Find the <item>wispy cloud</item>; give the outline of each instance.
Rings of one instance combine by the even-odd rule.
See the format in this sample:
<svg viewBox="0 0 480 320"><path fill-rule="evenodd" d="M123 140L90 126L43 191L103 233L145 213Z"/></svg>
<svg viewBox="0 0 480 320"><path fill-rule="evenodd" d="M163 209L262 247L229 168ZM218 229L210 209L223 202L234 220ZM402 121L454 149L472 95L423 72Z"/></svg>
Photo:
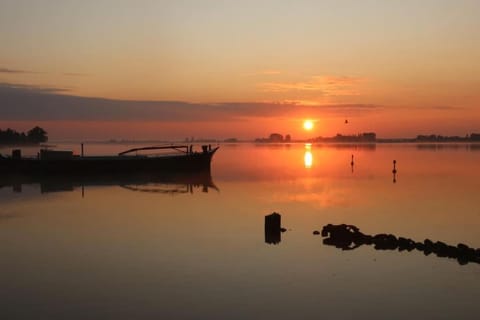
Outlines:
<svg viewBox="0 0 480 320"><path fill-rule="evenodd" d="M21 84L3 83L0 82L0 99L5 96L1 94L16 93L20 95L33 94L58 93L68 92L70 90L67 88L51 87Z"/></svg>
<svg viewBox="0 0 480 320"><path fill-rule="evenodd" d="M259 72L259 74L268 75L276 75L281 74L281 71L277 70L263 70Z"/></svg>
<svg viewBox="0 0 480 320"><path fill-rule="evenodd" d="M43 72L32 71L28 70L16 69L1 67L0 68L0 73L11 74L42 74ZM65 72L60 74L64 76L79 77L91 76L92 75L88 73L72 72Z"/></svg>
<svg viewBox="0 0 480 320"><path fill-rule="evenodd" d="M67 73L63 73L62 75L67 76L80 77L89 76L92 74L85 73L81 73L69 72L65 72Z"/></svg>
<svg viewBox="0 0 480 320"><path fill-rule="evenodd" d="M463 107L453 106L445 105L441 105L443 106L435 106L429 107L432 109L442 111L457 111L461 109L465 109Z"/></svg>
<svg viewBox="0 0 480 320"><path fill-rule="evenodd" d="M296 91L315 92L322 96L353 96L361 94L357 86L366 80L364 78L341 76L314 76L305 81L295 82L266 82L258 84L260 90L265 92L276 93Z"/></svg>
<svg viewBox="0 0 480 320"><path fill-rule="evenodd" d="M282 71L273 69L264 69L266 70L262 70L250 73L244 74L247 76L273 76L277 75L282 74Z"/></svg>
<svg viewBox="0 0 480 320"><path fill-rule="evenodd" d="M37 73L39 72L27 71L29 70L12 69L8 68L0 67L0 73L15 74L32 74Z"/></svg>
<svg viewBox="0 0 480 320"><path fill-rule="evenodd" d="M416 105L391 105L390 104L389 109L393 109L401 111L401 110L416 111L423 112L427 110L434 112L455 112L463 110L468 110L472 108L470 108L465 106L443 105L420 105L414 104Z"/></svg>
<svg viewBox="0 0 480 320"><path fill-rule="evenodd" d="M178 101L137 101L82 97L69 95L64 88L47 88L32 86L0 83L0 120L47 120L54 121L58 120L93 121L97 120L106 121L181 121L225 121L240 120L253 117L296 117L300 114L307 114L325 116L361 115L379 110L381 106L365 104L349 104L309 105L296 102L249 102L193 103Z"/></svg>

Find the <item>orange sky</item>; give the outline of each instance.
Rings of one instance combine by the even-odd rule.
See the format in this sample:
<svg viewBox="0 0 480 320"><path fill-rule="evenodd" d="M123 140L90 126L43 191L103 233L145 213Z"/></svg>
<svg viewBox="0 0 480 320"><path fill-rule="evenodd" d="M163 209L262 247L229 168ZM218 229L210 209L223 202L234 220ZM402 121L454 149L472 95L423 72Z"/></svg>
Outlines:
<svg viewBox="0 0 480 320"><path fill-rule="evenodd" d="M476 1L321 1L157 1L106 1L32 3L27 1L3 1L0 5L0 42L9 44L0 50L0 128L13 127L21 131L39 123L48 131L52 139L182 139L187 136L221 138L237 137L243 139L265 136L274 131L300 138L374 131L381 137L408 137L430 133L460 135L480 131L480 35L480 3ZM302 130L303 118L311 118L317 122L312 133ZM182 105L171 101L189 104L196 116L188 116ZM72 99L68 97L106 98L106 101ZM38 103L25 106L25 97L34 97ZM140 101L156 102L147 107L138 107ZM143 111L160 107L161 112ZM120 116L116 111L117 105L123 110ZM97 117L96 108L103 109ZM52 98L58 103L51 107Z"/></svg>

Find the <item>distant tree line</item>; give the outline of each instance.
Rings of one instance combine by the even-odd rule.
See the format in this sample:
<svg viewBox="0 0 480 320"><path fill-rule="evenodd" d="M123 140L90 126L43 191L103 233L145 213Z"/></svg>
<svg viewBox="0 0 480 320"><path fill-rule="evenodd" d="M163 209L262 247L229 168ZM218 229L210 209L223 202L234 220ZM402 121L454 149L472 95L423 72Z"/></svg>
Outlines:
<svg viewBox="0 0 480 320"><path fill-rule="evenodd" d="M446 136L431 134L433 135L418 135L416 139L416 141L421 142L447 142L476 141L480 141L480 134L478 133L471 133L469 136L468 133L465 137L455 136Z"/></svg>
<svg viewBox="0 0 480 320"><path fill-rule="evenodd" d="M311 140L314 142L376 142L377 138L376 137L376 133L372 132L366 132L364 133L360 133L356 135L347 135L337 134L336 136L332 137L318 137Z"/></svg>
<svg viewBox="0 0 480 320"><path fill-rule="evenodd" d="M26 132L28 133L22 132L18 132L14 130L9 128L5 130L0 129L0 144L8 144L12 145L19 144L37 144L49 141L48 140L47 132L42 128L37 126Z"/></svg>

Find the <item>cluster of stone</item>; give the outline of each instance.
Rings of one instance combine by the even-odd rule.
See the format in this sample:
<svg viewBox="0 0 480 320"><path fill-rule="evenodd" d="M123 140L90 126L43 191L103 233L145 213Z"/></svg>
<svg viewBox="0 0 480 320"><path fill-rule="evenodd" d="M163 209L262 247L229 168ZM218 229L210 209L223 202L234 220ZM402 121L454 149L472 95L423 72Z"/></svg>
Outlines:
<svg viewBox="0 0 480 320"><path fill-rule="evenodd" d="M391 234L387 234L367 235L360 232L359 228L353 225L348 225L344 224L336 225L329 224L323 227L321 234L324 238L322 243L344 250L351 250L357 248L362 245L373 245L376 250L389 250L408 251L417 250L422 252L426 255L434 254L439 257L443 257L456 259L460 265L464 265L470 262L480 263L480 249L475 249L461 243L456 246L449 245L439 241L434 242L429 239L427 239L422 242L417 242L411 239L403 237L397 237ZM313 235L320 234L320 231L314 231Z"/></svg>

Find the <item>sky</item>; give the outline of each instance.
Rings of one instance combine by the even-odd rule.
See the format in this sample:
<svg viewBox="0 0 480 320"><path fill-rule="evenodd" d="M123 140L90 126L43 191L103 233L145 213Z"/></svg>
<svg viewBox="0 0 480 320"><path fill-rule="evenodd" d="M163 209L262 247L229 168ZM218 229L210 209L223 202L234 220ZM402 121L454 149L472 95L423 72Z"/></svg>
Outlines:
<svg viewBox="0 0 480 320"><path fill-rule="evenodd" d="M21 131L39 125L46 129L51 139L183 139L187 137L224 139L229 138L250 139L267 136L273 132L291 135L293 139L376 131L378 137L413 137L419 134L467 135L480 129L480 1L405 0L399 1L348 1L270 0L218 1L202 0L150 1L98 0L94 1L46 0L41 1L1 0L0 8L0 128L10 127ZM306 118L314 120L315 128L307 133L301 125Z"/></svg>

